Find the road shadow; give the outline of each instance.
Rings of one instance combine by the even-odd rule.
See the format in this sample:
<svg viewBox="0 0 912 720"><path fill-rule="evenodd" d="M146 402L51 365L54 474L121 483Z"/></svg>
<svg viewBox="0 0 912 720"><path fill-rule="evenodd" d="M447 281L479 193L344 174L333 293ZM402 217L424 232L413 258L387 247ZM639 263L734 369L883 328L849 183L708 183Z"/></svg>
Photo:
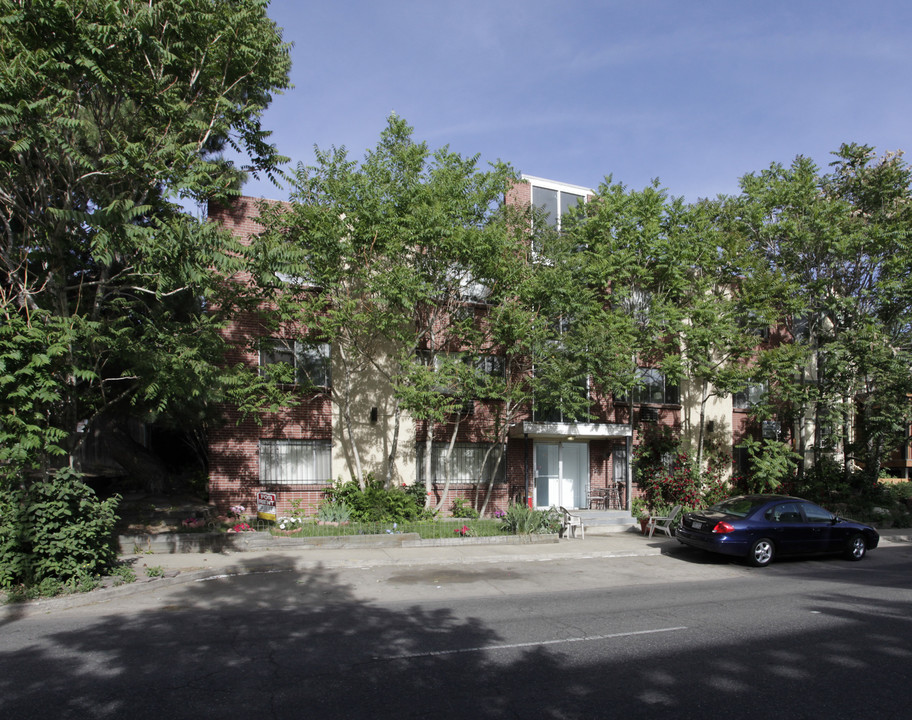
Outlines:
<svg viewBox="0 0 912 720"><path fill-rule="evenodd" d="M905 689L912 666L912 626L907 599L863 603L851 594L813 596L808 610L823 616L819 626L797 633L788 626L743 626L736 641L706 626L663 635L643 631L673 621L654 609L628 615L630 626L596 634L576 626L583 620L537 629L544 642L521 644L502 636L496 626L459 613L458 602L380 604L360 600L338 572L322 568L294 570L278 556L274 568L237 562L238 577L191 583L169 590L166 601L135 612L109 612L88 619L64 613L9 622L0 629L0 712L8 718L198 718L235 716L342 718L587 718L704 717L729 708L738 718L907 717L912 709ZM504 610L520 617L525 612L521 598L502 599ZM674 601L662 595L666 608Z"/></svg>

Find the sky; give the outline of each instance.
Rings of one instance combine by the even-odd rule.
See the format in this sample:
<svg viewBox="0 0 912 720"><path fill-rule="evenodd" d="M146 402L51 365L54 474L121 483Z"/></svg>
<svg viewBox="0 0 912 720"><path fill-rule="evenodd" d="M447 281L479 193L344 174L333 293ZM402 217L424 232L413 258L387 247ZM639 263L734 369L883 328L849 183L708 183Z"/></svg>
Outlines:
<svg viewBox="0 0 912 720"><path fill-rule="evenodd" d="M763 2L679 0L483 0L336 0L320 2L272 0L268 12L293 46L292 89L276 97L262 119L281 153L291 158L290 166L315 164L314 148L345 147L356 161L374 146L393 111L414 127L414 139L468 156L479 155L482 165L502 159L522 173L596 189L607 177L639 190L657 178L670 195L691 200L738 192L741 176L805 155L825 169L842 143L853 142L874 146L879 154L907 148L912 114L912 3L907 0L767 0ZM264 178L247 182L243 194L287 200L288 190L275 187Z"/></svg>

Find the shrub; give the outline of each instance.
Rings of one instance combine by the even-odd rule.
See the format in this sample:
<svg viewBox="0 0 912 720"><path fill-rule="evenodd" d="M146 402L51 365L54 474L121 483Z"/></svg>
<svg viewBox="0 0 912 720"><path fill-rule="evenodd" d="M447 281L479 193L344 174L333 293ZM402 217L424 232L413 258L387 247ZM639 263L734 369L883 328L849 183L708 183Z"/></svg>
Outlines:
<svg viewBox="0 0 912 720"><path fill-rule="evenodd" d="M326 522L348 522L352 514L352 508L343 501L327 501L320 506L317 513L318 520Z"/></svg>
<svg viewBox="0 0 912 720"><path fill-rule="evenodd" d="M0 587L10 587L16 584L36 585L49 578L84 586L86 577L104 574L117 563L117 551L113 532L117 518L115 510L120 499L117 495L102 502L82 480L80 474L69 468L62 468L52 475L33 482L13 492L0 509Z"/></svg>
<svg viewBox="0 0 912 720"><path fill-rule="evenodd" d="M792 450L788 444L781 442L767 439L760 441L747 437L739 446L745 448L750 459L751 470L747 479L748 487L751 492L769 492L779 490L781 486L794 480L799 461L802 457Z"/></svg>
<svg viewBox="0 0 912 720"><path fill-rule="evenodd" d="M723 479L731 458L721 453L707 452L704 471L698 468L695 460L685 451L671 429L662 425L647 432L642 443L634 449L634 459L637 484L643 493L646 505L653 515L666 516L674 506L681 505L687 508L699 508L719 502L731 494L730 486Z"/></svg>
<svg viewBox="0 0 912 720"><path fill-rule="evenodd" d="M458 518L477 519L480 517L480 513L472 507L467 505L466 499L462 498L456 498L453 503L451 511L452 517Z"/></svg>
<svg viewBox="0 0 912 720"><path fill-rule="evenodd" d="M430 515L424 506L423 487L420 494L412 488L397 487L385 488L382 482L369 478L363 491L355 481L339 482L326 491L327 504L344 504L351 509L351 520L363 522L394 522L419 519Z"/></svg>
<svg viewBox="0 0 912 720"><path fill-rule="evenodd" d="M513 503L508 508L504 515L500 518L505 532L516 534L555 533L559 530L561 521L559 512L553 507L546 510L535 510L522 503Z"/></svg>

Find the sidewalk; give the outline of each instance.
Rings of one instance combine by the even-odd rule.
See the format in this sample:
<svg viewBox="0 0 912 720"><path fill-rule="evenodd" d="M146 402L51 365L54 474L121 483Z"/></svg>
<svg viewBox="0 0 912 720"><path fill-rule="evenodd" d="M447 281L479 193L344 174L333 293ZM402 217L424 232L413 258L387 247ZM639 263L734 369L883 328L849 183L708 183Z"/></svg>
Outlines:
<svg viewBox="0 0 912 720"><path fill-rule="evenodd" d="M584 539L562 538L544 536L532 542L496 543L467 540L437 545L382 547L367 545L347 547L308 546L297 544L262 550L210 552L130 553L121 555L121 559L132 564L141 578L149 568L160 569L162 576L86 593L34 601L17 606L19 613L48 612L103 602L111 598L151 591L170 585L192 582L206 578L271 570L291 570L361 568L388 566L451 565L472 565L488 563L540 562L571 559L615 558L660 555L679 544L663 534L649 538L637 532L621 532L608 535L589 536ZM881 530L880 547L912 542L912 529L890 530Z"/></svg>

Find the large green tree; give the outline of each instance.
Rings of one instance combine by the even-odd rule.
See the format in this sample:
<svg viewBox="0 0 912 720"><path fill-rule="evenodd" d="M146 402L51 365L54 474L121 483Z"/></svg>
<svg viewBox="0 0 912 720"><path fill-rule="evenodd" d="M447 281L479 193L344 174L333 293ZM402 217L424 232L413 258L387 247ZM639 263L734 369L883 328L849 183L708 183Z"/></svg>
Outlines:
<svg viewBox="0 0 912 720"><path fill-rule="evenodd" d="M86 436L76 430L103 424L115 430L126 415L198 423L222 381L217 314L203 312L213 300L228 309L221 278L235 269L232 248L223 231L185 211L181 205L236 195L245 172L274 174L282 161L259 121L273 94L288 87L289 51L261 0L78 0L0 0L0 469L9 477L21 477L21 469L49 471ZM248 157L249 165L239 168L222 156L229 147Z"/></svg>
<svg viewBox="0 0 912 720"><path fill-rule="evenodd" d="M807 366L794 368L797 384L786 378L790 398L801 403L794 415L805 418L816 431L812 441L817 459L834 450L842 457L847 475L853 466L861 467L870 479L877 478L883 458L902 441L910 421L909 394L912 390L912 300L908 280L912 273L910 169L899 154L889 153L879 159L869 146L847 144L836 151L831 173L823 174L811 160L799 156L789 167L778 165L742 178L741 231L764 260L768 271L793 299L790 311L781 313L796 343L806 348L812 358ZM811 433L798 431L799 442Z"/></svg>
<svg viewBox="0 0 912 720"><path fill-rule="evenodd" d="M487 324L476 322L475 308L491 303L506 292L503 277L515 235L498 210L513 175L502 163L487 171L478 168L478 157L465 158L445 148L433 151L413 138L413 129L401 118L391 115L376 147L360 162L350 160L344 148L317 152L317 165L297 169L291 205L264 207L260 219L266 229L249 246L256 285L271 304L263 307L263 320L331 343L334 372L331 391L350 448L350 472L363 486L366 475L358 447L365 441L352 414L367 396L377 401L376 388L364 383L368 375L381 378L391 390L391 404L378 409L391 432L382 475L388 483L394 479L401 413L405 410L427 426L425 465L430 490L431 450L438 425L452 421L448 441L456 438L462 410L480 389L475 360L493 351Z"/></svg>

